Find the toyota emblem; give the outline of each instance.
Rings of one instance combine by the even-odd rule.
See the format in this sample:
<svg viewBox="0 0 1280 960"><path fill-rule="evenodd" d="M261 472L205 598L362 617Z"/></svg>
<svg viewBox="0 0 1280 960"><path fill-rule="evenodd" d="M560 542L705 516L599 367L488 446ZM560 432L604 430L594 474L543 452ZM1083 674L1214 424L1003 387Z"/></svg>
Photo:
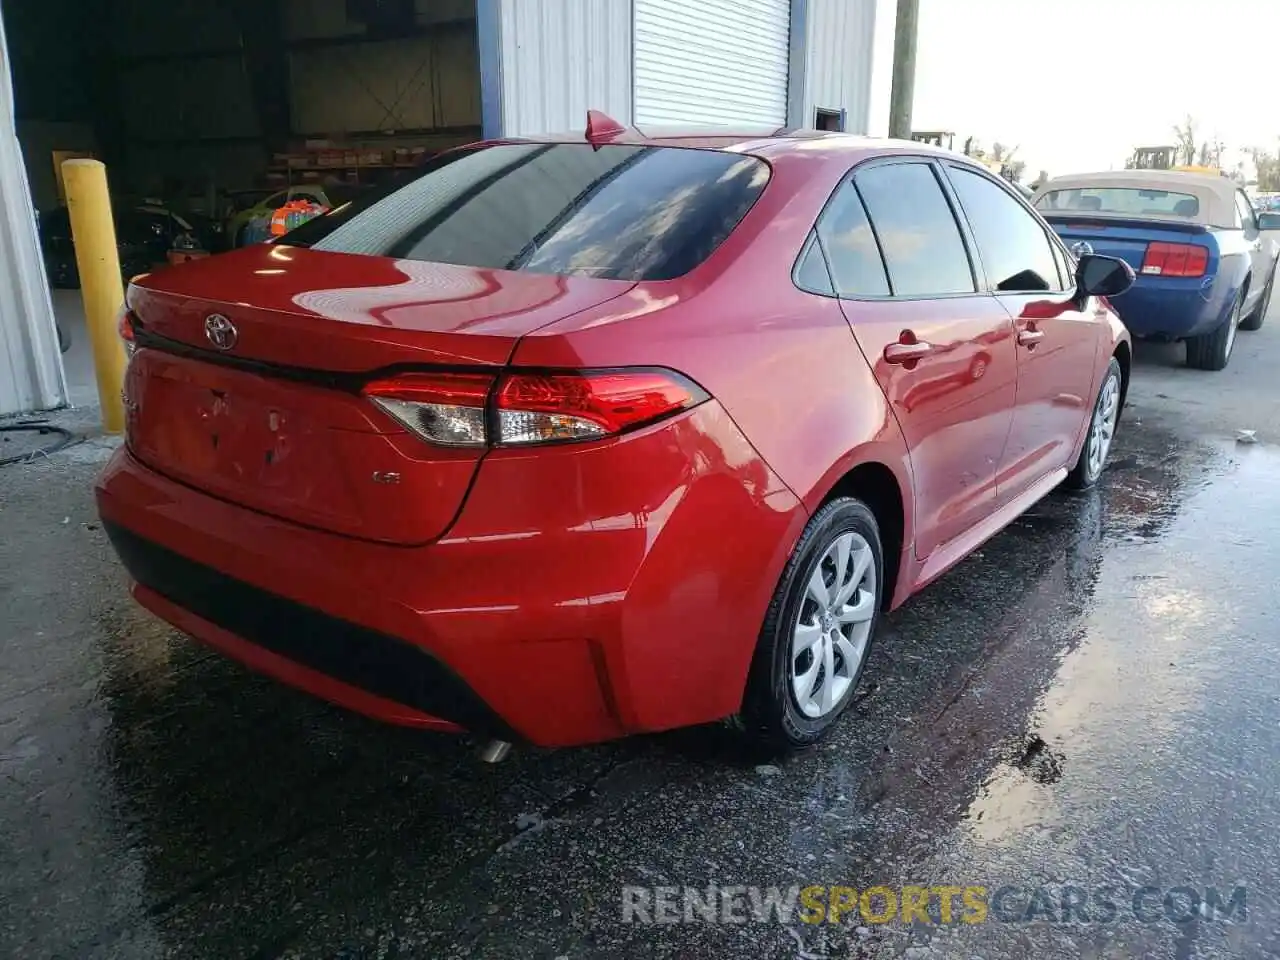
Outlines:
<svg viewBox="0 0 1280 960"><path fill-rule="evenodd" d="M214 314L207 317L204 324L206 337L215 348L224 351L231 349L237 343L238 333L235 327L227 317L219 314Z"/></svg>

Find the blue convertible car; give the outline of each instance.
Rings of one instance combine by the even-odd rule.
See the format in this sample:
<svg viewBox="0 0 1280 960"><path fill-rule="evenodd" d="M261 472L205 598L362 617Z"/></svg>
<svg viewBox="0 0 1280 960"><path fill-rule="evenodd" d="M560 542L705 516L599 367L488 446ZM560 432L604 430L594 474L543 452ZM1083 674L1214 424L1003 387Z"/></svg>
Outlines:
<svg viewBox="0 0 1280 960"><path fill-rule="evenodd" d="M1055 178L1041 185L1031 202L1075 253L1090 252L1125 259L1138 275L1134 286L1112 304L1132 334L1139 337L1186 341L1187 365L1206 370L1222 370L1229 361L1237 329L1258 330L1265 318L1274 282L1280 246L1271 230L1280 230L1280 213L1256 213L1245 193L1229 178L1173 171L1127 170Z"/></svg>

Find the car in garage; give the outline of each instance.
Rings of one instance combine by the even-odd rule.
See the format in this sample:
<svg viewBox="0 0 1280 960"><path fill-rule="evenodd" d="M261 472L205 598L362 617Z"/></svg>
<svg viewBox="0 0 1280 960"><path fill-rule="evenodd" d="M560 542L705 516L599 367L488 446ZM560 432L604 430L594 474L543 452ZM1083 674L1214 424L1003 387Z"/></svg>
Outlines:
<svg viewBox="0 0 1280 960"><path fill-rule="evenodd" d="M1059 485L1087 488L1100 478L1124 401L1131 361L1129 336L1109 305L1134 279L1124 260L1086 255L1077 261L1015 189L969 159L919 144L808 131L642 135L594 114L583 135L489 142L438 155L406 182L322 215L282 238L144 277L130 286L120 331L131 352L125 385L126 440L97 481L98 510L141 604L191 635L264 673L385 721L554 747L735 717L751 734L781 747L813 744L850 705L882 612L902 604Z"/></svg>
<svg viewBox="0 0 1280 960"><path fill-rule="evenodd" d="M1280 228L1280 214L1258 213L1244 191L1230 178L1175 171L1128 170L1058 177L1040 186L1032 200L1038 210L1071 247L1125 259L1138 274L1134 287L1116 307L1129 330L1138 337L1186 341L1187 365L1204 370L1221 370L1228 364L1238 329L1257 330L1265 319L1274 284L1280 245L1269 231Z"/></svg>
<svg viewBox="0 0 1280 960"><path fill-rule="evenodd" d="M233 196L237 209L228 217L224 230L231 246L238 247L264 241L271 236L270 223L273 214L288 203L303 200L328 208L334 205L324 186L317 184L298 184L288 188L269 192L244 192Z"/></svg>
<svg viewBox="0 0 1280 960"><path fill-rule="evenodd" d="M148 199L137 203L118 202L113 207L113 217L122 275L124 279L149 270L168 261L170 251L177 249L211 252L219 249L221 233L210 220L193 214L177 213L158 200ZM47 277L54 288L79 288L79 278L69 214L64 206L38 214L37 226Z"/></svg>

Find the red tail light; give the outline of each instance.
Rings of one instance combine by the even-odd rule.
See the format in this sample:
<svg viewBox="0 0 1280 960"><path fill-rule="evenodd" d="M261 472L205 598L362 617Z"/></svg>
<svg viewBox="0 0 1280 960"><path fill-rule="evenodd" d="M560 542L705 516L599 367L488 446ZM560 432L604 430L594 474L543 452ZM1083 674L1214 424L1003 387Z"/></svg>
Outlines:
<svg viewBox="0 0 1280 960"><path fill-rule="evenodd" d="M408 373L366 384L363 391L374 403L410 430L431 442L451 446L483 446L486 442L486 402L494 383L494 377L481 374Z"/></svg>
<svg viewBox="0 0 1280 960"><path fill-rule="evenodd" d="M620 434L692 407L707 399L707 394L689 380L671 371L658 369L558 372L515 372L498 379L485 374L412 373L370 382L363 393L401 424L430 442L454 446L525 445L598 439Z"/></svg>
<svg viewBox="0 0 1280 960"><path fill-rule="evenodd" d="M1153 242L1148 245L1141 269L1141 274L1178 277L1199 277L1206 273L1208 262L1208 249L1199 245Z"/></svg>
<svg viewBox="0 0 1280 960"><path fill-rule="evenodd" d="M126 354L131 357L136 349L136 340L133 314L126 308L122 308L119 316L117 328L118 334L124 344Z"/></svg>
<svg viewBox="0 0 1280 960"><path fill-rule="evenodd" d="M599 438L617 434L705 401L707 395L684 378L664 370L617 370L538 374L518 372L505 378L496 398L500 431L499 444L524 444Z"/></svg>

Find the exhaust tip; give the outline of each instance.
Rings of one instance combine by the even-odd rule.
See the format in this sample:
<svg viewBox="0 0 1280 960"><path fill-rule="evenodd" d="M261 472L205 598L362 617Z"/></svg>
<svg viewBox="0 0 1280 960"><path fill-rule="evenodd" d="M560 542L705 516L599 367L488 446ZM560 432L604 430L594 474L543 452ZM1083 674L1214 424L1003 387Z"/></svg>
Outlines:
<svg viewBox="0 0 1280 960"><path fill-rule="evenodd" d="M481 748L479 755L481 762L492 764L501 763L510 753L513 746L510 742L499 740L491 740Z"/></svg>

